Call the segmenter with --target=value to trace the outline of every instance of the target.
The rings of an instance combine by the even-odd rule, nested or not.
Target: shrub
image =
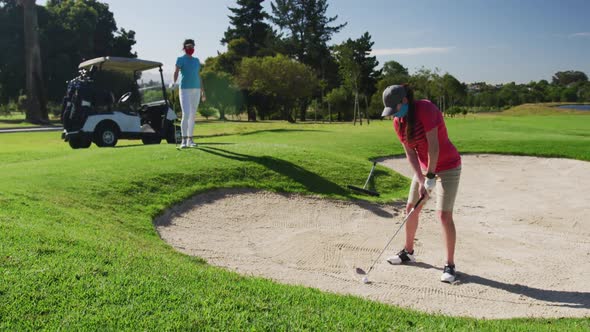
[[[201,106],[198,111],[199,113],[200,114],[208,120],[209,117],[218,116],[219,112],[216,108],[208,106]]]

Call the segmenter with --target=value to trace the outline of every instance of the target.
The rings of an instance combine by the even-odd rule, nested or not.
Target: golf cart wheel
[[[77,136],[78,137],[70,137],[68,141],[70,146],[72,149],[89,148],[92,142],[89,138],[85,137],[81,137]]]
[[[114,147],[117,143],[119,134],[119,130],[115,124],[108,122],[104,122],[99,124],[96,128],[94,132],[94,141],[97,146],[102,147]]]
[[[141,141],[142,139],[143,144],[147,145],[156,144],[160,144],[161,142],[161,137],[157,136],[158,137],[142,137]]]

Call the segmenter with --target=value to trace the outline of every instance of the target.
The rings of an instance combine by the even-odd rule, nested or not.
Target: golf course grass
[[[391,330],[497,330],[501,331],[590,330],[590,319],[535,319],[481,320],[431,315],[394,307],[350,296],[340,296],[302,287],[282,285],[264,279],[241,276],[177,252],[160,240],[151,221],[168,207],[201,192],[216,188],[257,188],[274,191],[320,195],[340,199],[360,198],[346,190],[346,184],[363,185],[371,166],[369,159],[403,153],[388,120],[361,126],[349,124],[290,124],[283,122],[209,122],[197,124],[199,149],[177,151],[173,145],[141,145],[139,141],[120,141],[117,148],[96,148],[73,150],[59,138],[60,133],[25,133],[0,135],[0,330],[319,330],[353,330],[358,331]],[[590,161],[590,114],[556,113],[538,116],[492,114],[446,119],[451,139],[462,153],[499,153],[571,158]],[[373,185],[382,195],[378,198],[361,198],[384,202],[406,197],[409,181],[383,167],[378,167]]]
[[[38,125],[34,125],[25,121],[25,113],[14,113],[16,114],[4,115],[0,115],[0,129],[15,128],[20,128],[39,127]],[[61,126],[61,123],[59,121],[59,117],[54,117],[53,114],[50,118],[51,124],[55,126]]]

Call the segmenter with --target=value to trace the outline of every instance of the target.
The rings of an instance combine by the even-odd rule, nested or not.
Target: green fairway
[[[371,167],[371,158],[401,154],[403,150],[394,133],[391,122],[384,120],[361,126],[349,124],[289,124],[285,122],[198,122],[195,132],[199,148],[179,151],[168,144],[145,146],[139,141],[120,141],[117,148],[96,148],[73,150],[55,133],[0,134],[0,330],[233,330],[424,330],[497,330],[501,331],[590,330],[590,319],[537,319],[481,320],[429,315],[348,296],[341,296],[300,287],[282,285],[259,278],[246,277],[207,265],[205,261],[179,253],[159,239],[151,220],[168,207],[201,192],[216,188],[258,188],[266,190],[320,195],[340,199],[362,198],[347,191],[346,184],[363,184]],[[589,112],[531,116],[491,114],[446,119],[449,135],[461,153],[501,153],[571,158],[590,161],[590,116]],[[373,186],[383,195],[370,200],[385,202],[406,197],[409,183],[407,179],[383,167],[377,167]]]
[[[0,115],[0,129],[13,128],[35,127],[39,127],[25,121],[25,115],[22,113],[16,113],[18,114],[4,115]],[[50,120],[51,124],[55,126],[61,126],[59,118],[51,117]]]

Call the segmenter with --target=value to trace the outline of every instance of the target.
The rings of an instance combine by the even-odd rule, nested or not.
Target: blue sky
[[[590,76],[590,0],[411,0],[333,0],[329,3],[328,16],[339,16],[338,23],[348,22],[347,26],[333,38],[332,43],[338,43],[349,38],[358,38],[367,30],[375,41],[374,50],[381,65],[388,60],[396,60],[413,72],[423,66],[430,69],[439,68],[442,73],[448,72],[464,82],[486,81],[490,83],[521,82],[544,79],[550,80],[555,72],[563,70],[580,70]],[[197,41],[197,55],[203,61],[226,48],[218,43],[229,24],[227,8],[235,6],[235,1],[221,0],[105,0],[114,14],[118,27],[136,31],[137,44],[134,49],[142,58],[164,62],[164,72],[172,72],[176,57],[180,55],[180,45],[184,38],[191,37]],[[266,0],[265,7],[270,14],[270,0]]]

